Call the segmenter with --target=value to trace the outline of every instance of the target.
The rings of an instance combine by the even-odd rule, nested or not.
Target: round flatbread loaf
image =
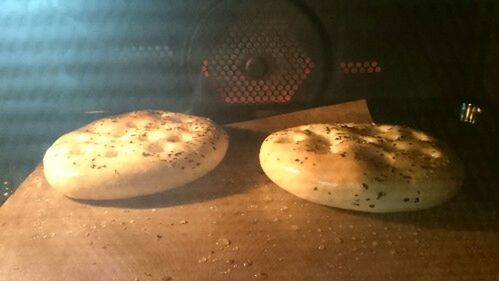
[[[208,173],[220,163],[226,152],[228,145],[228,138],[224,130],[208,119],[184,114],[161,111],[137,111],[98,120],[62,136],[47,150],[43,160],[45,177],[52,187],[73,198],[98,200],[128,198],[156,193],[186,184]]]
[[[280,187],[301,198],[317,203],[339,208],[371,212],[393,212],[417,210],[428,208],[443,203],[454,195],[462,183],[462,169],[459,161],[452,153],[436,140],[423,132],[401,126],[364,124],[312,124],[291,128],[273,133],[265,139],[261,147],[259,156],[261,165],[267,176]]]

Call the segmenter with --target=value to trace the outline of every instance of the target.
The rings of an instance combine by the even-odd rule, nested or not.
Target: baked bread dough
[[[161,111],[137,111],[98,120],[62,136],[47,150],[43,159],[45,177],[52,187],[73,198],[98,200],[128,198],[156,193],[186,184],[208,173],[220,163],[226,152],[228,145],[228,138],[224,130],[208,119],[184,114]]]
[[[339,208],[379,213],[418,210],[428,208],[445,202],[455,194],[462,182],[462,168],[457,157],[435,139],[423,132],[405,127],[391,125],[357,124],[314,124],[295,127],[273,133],[266,138],[261,147],[259,157],[262,168],[268,177],[280,187],[301,198],[317,203]]]

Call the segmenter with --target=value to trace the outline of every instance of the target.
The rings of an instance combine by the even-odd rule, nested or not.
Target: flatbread
[[[267,176],[280,187],[299,197],[316,203],[340,208],[370,212],[393,212],[418,210],[436,206],[448,200],[456,193],[462,182],[463,174],[461,164],[454,154],[434,138],[423,132],[405,127],[390,125],[360,124],[312,124],[291,128],[273,133],[264,140],[260,150],[260,163]]]
[[[62,136],[46,151],[43,161],[45,177],[52,187],[73,198],[98,200],[127,198],[151,194],[181,186],[206,174],[216,167],[224,157],[228,146],[228,138],[224,130],[208,119],[184,114],[162,111],[135,111],[98,120]]]

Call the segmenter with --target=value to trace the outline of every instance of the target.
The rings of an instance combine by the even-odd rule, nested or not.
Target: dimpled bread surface
[[[393,125],[357,124],[310,124],[287,129],[273,133],[266,138],[262,144],[259,157],[262,168],[268,177],[280,187],[299,197],[316,203],[344,209],[381,213],[420,210],[438,205],[448,200],[454,195],[461,185],[463,172],[459,161],[454,154],[434,138],[421,131]]]
[[[228,137],[224,130],[208,119],[179,113],[145,110],[131,112],[101,119],[61,136],[46,152],[43,160],[45,177],[52,187],[70,197],[80,199],[103,200],[127,198],[152,194],[184,185],[206,174],[216,167],[223,159],[228,146]]]

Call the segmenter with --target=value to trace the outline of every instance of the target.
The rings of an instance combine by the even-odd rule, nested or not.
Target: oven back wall
[[[363,98],[383,104],[393,100],[406,104],[427,105],[427,100],[436,99],[445,104],[457,100],[473,91],[469,86],[471,64],[480,62],[481,54],[475,55],[476,23],[479,9],[470,1],[418,1],[417,5],[402,1],[291,1],[286,0],[254,1],[247,8],[238,1],[225,0],[209,1],[181,1],[5,0],[0,2],[0,152],[0,201],[5,199],[42,158],[44,150],[61,134],[103,116],[136,109],[155,108],[202,114],[215,118],[220,123],[314,106]],[[285,99],[267,103],[231,104],[224,101],[233,93],[213,86],[213,71],[209,79],[204,78],[204,58],[216,55],[222,45],[204,43],[205,37],[217,43],[237,20],[263,2],[270,20],[276,20],[282,27],[265,30],[254,26],[248,29],[270,34],[260,37],[233,36],[234,40],[252,40],[277,45],[277,52],[255,47],[257,54],[247,51],[252,42],[242,44],[241,52],[248,52],[242,67],[236,64],[249,86],[268,87],[271,94]],[[281,38],[285,38],[284,46],[295,53],[295,63],[281,64],[282,58],[290,55],[279,49]],[[214,20],[217,30],[210,34],[204,24]],[[286,70],[297,64],[297,73],[286,74]],[[240,91],[245,100],[256,93]]]

